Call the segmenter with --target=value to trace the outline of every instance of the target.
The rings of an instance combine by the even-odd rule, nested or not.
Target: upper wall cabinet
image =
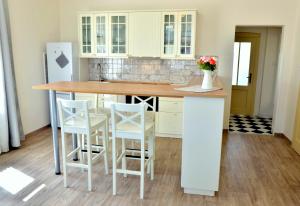
[[[111,14],[110,17],[109,24],[110,28],[109,51],[110,49],[109,55],[112,56],[122,57],[126,57],[128,53],[128,15],[127,13],[123,13],[121,14],[117,13],[115,14]]]
[[[173,59],[193,59],[195,56],[195,43],[196,21],[196,11],[169,11],[132,11],[128,12],[98,12],[84,13],[79,15],[79,35],[80,51],[81,57],[93,58],[100,57],[126,57],[130,56],[139,57],[157,57]]]
[[[162,14],[162,30],[161,57],[164,58],[190,59],[195,57],[195,43],[196,21],[196,11],[185,11],[183,12],[168,12]]]
[[[177,53],[177,25],[178,27],[177,20],[177,13],[173,13],[175,12],[171,13],[163,13],[162,18],[163,23],[162,28],[162,42],[161,46],[162,46],[161,50],[162,52],[161,56],[167,58],[175,58]]]
[[[109,51],[108,38],[108,15],[106,14],[99,14],[94,16],[94,25],[95,29],[94,34],[93,32],[95,38],[94,43],[95,41],[94,47],[94,51],[97,57],[106,56],[107,56]]]
[[[79,19],[80,25],[79,37],[80,43],[80,53],[82,57],[90,57],[93,53],[94,52],[92,48],[93,43],[92,39],[92,35],[93,31],[92,32],[93,26],[93,16],[88,14],[86,15],[84,14],[79,16],[80,20]]]
[[[133,12],[129,14],[129,55],[137,57],[160,57],[161,52],[160,51],[161,33],[160,24],[161,12],[154,12],[151,11],[147,12]]]
[[[124,13],[121,14],[117,13],[112,14],[102,13],[97,14],[84,14],[80,15],[79,36],[80,47],[80,51],[81,57],[87,57],[91,58],[100,57],[106,57],[110,56],[117,57],[126,57],[128,52],[128,14]]]

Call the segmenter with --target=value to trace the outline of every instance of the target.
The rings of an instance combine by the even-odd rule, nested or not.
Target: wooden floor
[[[220,186],[220,190],[215,197],[207,197],[184,194],[180,186],[181,144],[181,139],[157,138],[156,147],[155,178],[153,182],[146,178],[145,184],[145,200],[139,200],[139,177],[130,176],[126,178],[118,176],[118,196],[112,196],[112,175],[104,175],[104,169],[102,159],[95,167],[94,180],[94,192],[87,192],[87,174],[77,169],[70,170],[70,188],[63,188],[63,177],[54,175],[51,136],[51,130],[48,128],[32,136],[28,137],[21,148],[0,156],[0,171],[12,167],[32,177],[34,181],[14,196],[0,187],[0,205],[73,205],[121,205],[132,206],[136,205],[179,206],[202,206],[225,205],[232,206],[246,206],[250,205],[273,206],[300,206],[300,157],[291,149],[290,144],[286,139],[278,137],[245,135],[235,134],[224,134],[222,154]],[[25,203],[21,200],[42,184],[47,186]],[[131,163],[130,167],[136,167],[138,163]]]

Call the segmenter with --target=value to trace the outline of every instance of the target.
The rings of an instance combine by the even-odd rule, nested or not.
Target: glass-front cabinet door
[[[177,30],[177,22],[176,20],[177,14],[176,12],[174,13],[163,13],[162,16],[163,23],[162,36],[162,45],[161,52],[162,52],[161,56],[167,58],[172,58],[176,56],[176,52]]]
[[[195,23],[196,13],[194,12],[181,12],[180,11],[178,20],[179,28],[178,35],[179,33],[178,43],[178,47],[177,51],[178,57],[183,58],[194,58],[195,54]]]
[[[127,56],[128,46],[128,14],[111,14],[110,17],[110,50],[109,52],[110,56],[118,56],[122,57],[123,56]]]
[[[90,56],[93,52],[92,46],[93,44],[92,36],[93,30],[92,32],[93,26],[92,27],[93,22],[92,19],[92,15],[80,15],[80,40],[81,44],[80,47],[81,56]]]
[[[94,39],[95,44],[94,48],[95,50],[96,56],[108,56],[108,15],[104,14],[94,15],[95,35],[95,41]]]

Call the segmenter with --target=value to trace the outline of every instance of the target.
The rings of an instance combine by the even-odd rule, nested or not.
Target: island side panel
[[[221,155],[223,123],[224,107],[224,98],[192,97],[184,97],[183,126],[182,153],[182,164],[181,185],[184,189],[185,193],[213,196],[216,190],[218,192],[219,184],[220,165]]]

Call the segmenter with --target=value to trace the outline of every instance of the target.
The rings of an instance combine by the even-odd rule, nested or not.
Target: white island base
[[[221,155],[223,123],[224,107],[224,98],[198,97],[184,97],[183,124],[182,151],[182,161],[181,184],[185,193],[211,196],[215,196],[215,191],[218,191],[219,187],[220,163]]]

